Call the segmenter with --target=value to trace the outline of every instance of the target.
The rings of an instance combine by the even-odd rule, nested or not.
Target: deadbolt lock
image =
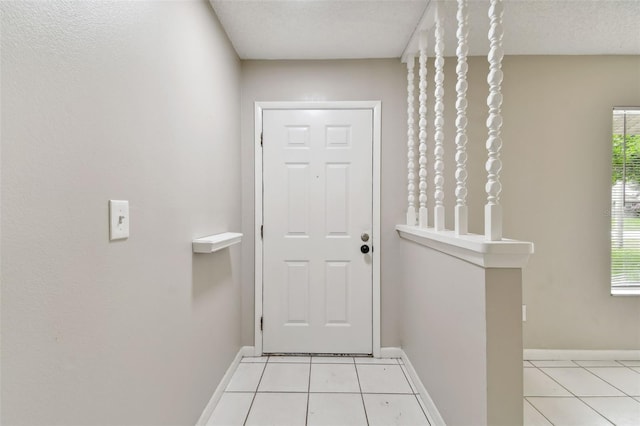
[[[365,233],[364,232],[361,236],[361,240],[364,242],[367,242],[368,241],[370,237],[369,238],[369,234]]]

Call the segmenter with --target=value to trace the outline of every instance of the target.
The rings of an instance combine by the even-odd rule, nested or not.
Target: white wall
[[[404,218],[403,207],[406,168],[403,138],[406,132],[406,78],[399,60],[361,60],[341,61],[242,61],[242,161],[243,179],[242,190],[243,204],[242,227],[245,237],[243,248],[243,323],[242,332],[244,345],[253,345],[254,289],[254,116],[254,101],[315,101],[382,100],[381,166],[382,170],[381,202],[384,207],[381,216],[381,282],[381,338],[382,346],[400,346],[399,314],[400,293],[397,278],[399,272],[395,256],[399,242],[393,226]]]
[[[195,237],[240,228],[239,117],[240,63],[207,2],[57,2],[2,2],[2,181],[2,424],[60,424],[181,425],[194,424],[240,346],[240,249],[236,247],[213,255],[192,255],[190,241]],[[127,241],[108,242],[108,199],[128,199],[131,206],[131,236]]]

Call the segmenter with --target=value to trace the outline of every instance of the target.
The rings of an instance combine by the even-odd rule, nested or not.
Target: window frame
[[[612,111],[612,128],[610,141],[612,150],[610,159],[612,167],[611,174],[611,185],[610,201],[611,205],[610,236],[610,254],[609,258],[610,264],[610,292],[612,296],[640,296],[640,278],[637,282],[627,285],[615,285],[613,278],[614,262],[620,262],[618,258],[614,260],[614,232],[618,232],[623,235],[624,229],[624,220],[627,216],[626,211],[626,199],[627,189],[629,182],[626,171],[629,167],[627,159],[626,149],[628,137],[627,128],[627,113],[631,111],[632,115],[640,115],[640,107],[614,107]],[[616,114],[624,114],[623,130],[622,179],[614,183],[613,178],[615,170],[613,141],[616,134],[614,131],[615,127],[614,122]],[[622,181],[622,198],[621,213],[616,213],[614,205],[615,186]],[[621,237],[620,248],[624,247],[624,236]],[[616,225],[616,214],[620,214],[618,225]],[[637,267],[640,276],[640,262]],[[640,241],[637,247],[640,252]],[[640,167],[639,163],[633,167]],[[613,229],[620,225],[620,229]],[[640,178],[637,184],[640,185]]]

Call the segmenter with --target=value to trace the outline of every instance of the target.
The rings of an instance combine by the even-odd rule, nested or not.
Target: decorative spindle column
[[[435,89],[434,93],[435,99],[434,114],[435,112],[434,126],[435,130],[434,137],[435,144],[434,149],[434,170],[435,174],[434,181],[435,188],[434,195],[435,202],[434,219],[434,230],[441,231],[445,229],[444,188],[444,178],[443,174],[444,168],[444,116],[443,118],[444,106],[443,100],[444,94],[444,74],[443,70],[444,66],[444,44],[443,37],[444,33],[442,12],[439,6],[436,11],[435,42]]]
[[[416,212],[415,197],[416,193],[415,156],[415,134],[414,117],[415,113],[414,108],[414,70],[415,62],[414,57],[407,58],[407,144],[408,152],[407,157],[408,201],[408,206],[406,218],[407,225],[411,226],[415,226],[417,217]]]
[[[466,114],[467,104],[466,92],[468,87],[467,80],[467,74],[468,68],[467,61],[468,47],[467,43],[468,29],[468,17],[467,4],[466,0],[458,0],[457,5],[457,56],[457,64],[456,68],[457,78],[456,90],[457,94],[456,105],[457,116],[456,119],[456,136],[455,140],[456,146],[456,171],[455,175],[456,179],[456,188],[455,193],[456,197],[455,218],[455,231],[456,235],[464,235],[468,233],[468,208],[466,203],[467,191],[467,167],[466,169],[467,155],[466,151],[467,137],[466,131],[467,123],[467,118]]]
[[[502,210],[499,197],[501,191],[500,174],[502,166],[500,158],[500,152],[502,145],[501,135],[502,119],[501,110],[502,100],[501,85],[503,78],[501,66],[504,55],[502,44],[503,32],[502,21],[503,9],[502,0],[491,0],[488,14],[490,21],[490,27],[488,35],[490,46],[488,57],[490,67],[487,80],[490,87],[487,103],[489,110],[489,116],[487,120],[488,136],[486,147],[488,151],[488,159],[485,166],[488,176],[485,189],[487,193],[487,203],[485,207],[485,239],[492,241],[502,240]]]
[[[427,113],[427,108],[426,104],[427,100],[427,33],[423,30],[420,34],[419,45],[419,75],[420,79],[419,84],[419,200],[420,204],[419,213],[419,226],[425,229],[428,225],[427,194],[427,121],[426,117]]]

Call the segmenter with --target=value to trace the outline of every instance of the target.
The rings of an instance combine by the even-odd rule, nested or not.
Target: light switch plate
[[[110,240],[114,240],[125,239],[129,237],[130,220],[129,215],[129,202],[125,200],[109,200],[110,216]]]

